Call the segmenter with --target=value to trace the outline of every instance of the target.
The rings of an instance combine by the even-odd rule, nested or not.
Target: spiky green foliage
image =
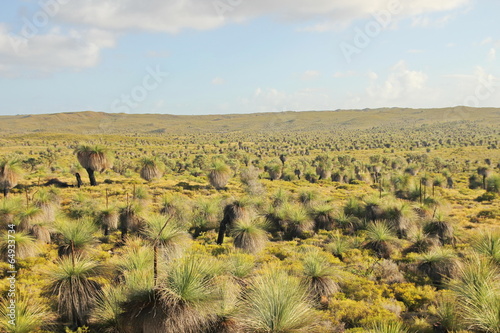
[[[399,201],[394,204],[388,207],[384,213],[385,217],[389,224],[397,233],[400,238],[407,236],[409,232],[413,229],[414,225],[413,224],[416,219],[416,215],[412,207],[408,203],[401,201]]]
[[[109,208],[102,209],[96,218],[96,223],[104,230],[104,234],[106,237],[109,233],[109,231],[117,230],[116,229],[118,228],[119,218],[118,212],[116,208],[114,207],[107,207]]]
[[[328,230],[333,230],[335,225],[335,212],[336,212],[335,208],[328,204],[324,204],[313,208],[313,213],[312,213],[315,224],[315,229],[317,230],[321,229]]]
[[[262,222],[258,220],[253,220],[249,218],[244,218],[236,221],[234,225],[231,229],[231,233],[234,238],[234,243],[235,247],[243,250],[250,253],[256,253],[263,249],[267,241],[267,236]]]
[[[72,220],[63,219],[56,222],[55,226],[57,231],[61,234],[62,238],[60,243],[59,252],[60,255],[68,255],[72,253],[81,253],[97,242],[94,236],[98,229],[94,222],[90,219]]]
[[[110,151],[105,147],[97,145],[93,146],[87,145],[81,145],[76,148],[74,152],[81,166],[87,171],[91,185],[94,186],[98,184],[95,179],[94,172],[102,172],[112,167],[112,157]]]
[[[209,319],[205,333],[243,333],[241,325],[237,318],[239,299],[242,287],[230,277],[226,276],[222,276],[217,278],[216,289],[216,298],[220,301],[216,302],[216,306],[213,310],[214,315]]]
[[[489,192],[500,194],[500,176],[498,175],[492,175],[486,179],[486,190]]]
[[[450,286],[457,298],[459,313],[469,329],[481,332],[496,333],[500,333],[500,272],[497,266],[488,259],[476,257],[473,257],[458,269],[456,280],[452,281]]]
[[[42,329],[48,329],[54,324],[55,316],[51,311],[47,304],[43,302],[40,298],[34,296],[29,288],[24,285],[22,290],[18,291],[15,298],[11,298],[16,302],[12,305],[11,299],[2,297],[0,299],[0,331],[7,333],[29,333],[36,332]]]
[[[122,240],[125,240],[129,232],[138,232],[143,226],[144,220],[141,216],[144,210],[143,206],[136,202],[133,202],[128,205],[120,209],[119,218],[119,228],[122,233]]]
[[[88,258],[79,255],[60,258],[55,265],[48,270],[48,292],[57,298],[58,311],[64,321],[68,321],[76,327],[81,327],[87,323],[91,311],[94,305],[100,290],[100,285],[95,279],[100,275],[100,268],[97,263]]]
[[[7,196],[8,192],[14,187],[18,184],[18,181],[22,174],[21,163],[19,159],[15,157],[9,158],[4,156],[0,161],[0,191],[3,191],[4,196]]]
[[[417,268],[429,277],[436,286],[442,286],[443,279],[452,278],[456,275],[459,264],[456,254],[453,250],[445,248],[436,248],[419,256],[418,259],[419,262]]]
[[[418,227],[410,231],[408,238],[412,243],[410,247],[405,250],[405,252],[415,252],[420,253],[427,252],[434,248],[439,247],[441,244],[439,238],[428,234],[420,227]]]
[[[454,240],[454,227],[451,222],[446,220],[445,216],[441,214],[436,214],[435,219],[427,222],[424,226],[424,231],[430,235],[435,236],[439,238],[442,244],[451,244]]]
[[[18,226],[18,230],[28,232],[30,231],[33,224],[38,222],[42,222],[43,213],[41,209],[38,207],[31,205],[27,207],[20,213],[19,218],[20,222]]]
[[[225,188],[231,176],[232,170],[228,165],[221,161],[216,161],[210,170],[208,175],[209,181],[212,186],[218,190]]]
[[[181,254],[182,250],[186,248],[190,243],[191,238],[190,236],[183,226],[179,225],[175,220],[170,219],[164,215],[156,214],[152,214],[145,219],[145,225],[142,231],[145,237],[152,241],[152,243],[163,249],[168,257],[177,256]]]
[[[162,177],[165,167],[163,163],[159,159],[155,157],[145,157],[140,160],[140,177],[145,180],[149,182],[150,181],[156,180]]]
[[[302,261],[303,267],[303,281],[311,297],[316,301],[320,302],[339,290],[339,286],[334,279],[337,274],[335,269],[325,256],[324,254],[319,251],[314,251],[307,254]]]
[[[36,242],[35,238],[26,233],[21,231],[17,231],[14,233],[9,233],[6,229],[0,233],[0,252],[5,261],[11,254],[17,259],[23,259],[31,257],[37,255],[40,249]],[[12,246],[14,243],[14,247]]]
[[[273,163],[266,165],[265,169],[268,173],[270,177],[271,180],[276,180],[280,178],[282,174],[282,165],[278,163],[273,162]]]
[[[365,248],[373,250],[380,258],[389,258],[394,251],[395,243],[395,234],[393,230],[385,221],[376,221],[369,224],[366,231],[366,235],[367,241],[365,245],[364,244]]]
[[[343,258],[344,253],[352,248],[352,245],[349,239],[341,234],[338,230],[335,234],[331,235],[329,239],[329,243],[325,246],[325,250],[326,250],[330,252],[335,256],[341,259]]]
[[[367,331],[367,332],[372,333],[406,333],[410,331],[400,322],[378,322],[370,327]]]
[[[81,145],[76,148],[74,152],[76,155],[79,162],[84,169],[91,169],[97,172],[102,172],[107,169],[112,167],[112,158],[111,153],[108,148],[98,145],[93,146],[87,145]]]
[[[204,331],[211,321],[207,313],[214,307],[217,296],[215,285],[216,281],[213,262],[197,256],[187,256],[174,261],[167,269],[165,278],[161,280],[159,286],[147,295],[137,295],[129,299],[124,305],[125,311],[121,318],[125,327],[124,332],[165,332],[169,333],[180,332],[194,333]]]
[[[204,199],[200,199],[195,203],[194,214],[192,224],[192,228],[194,231],[194,238],[198,237],[200,233],[208,231],[216,228],[219,221],[221,217],[221,211],[218,200],[211,199],[211,200]]]
[[[220,258],[226,263],[225,267],[229,273],[238,279],[242,279],[248,277],[253,270],[255,266],[255,257],[249,254],[239,253],[233,253],[228,256],[227,261],[223,258]]]
[[[475,250],[479,253],[484,255],[491,259],[500,265],[500,231],[482,231],[479,235],[474,241],[472,245]]]
[[[267,271],[251,280],[249,288],[245,292],[243,298],[243,305],[239,317],[247,332],[263,333],[266,332],[306,332],[314,329],[314,319],[312,309],[305,289],[297,278],[290,276],[285,272],[280,270],[275,270],[271,271]]]
[[[3,199],[0,205],[0,221],[2,221],[6,224],[10,224],[14,223],[15,217],[19,214],[21,205],[21,199],[19,198],[15,198],[11,199]]]
[[[92,312],[91,319],[100,329],[107,333],[121,333],[122,329],[120,321],[120,317],[123,312],[121,306],[126,300],[126,294],[125,287],[121,285],[113,286],[108,285],[102,289],[97,298],[95,306]]]
[[[288,239],[292,239],[296,237],[305,237],[307,233],[313,232],[314,222],[309,216],[307,212],[303,207],[296,205],[288,205],[285,207],[283,207],[284,213],[284,219],[281,223],[285,233],[285,235]]]

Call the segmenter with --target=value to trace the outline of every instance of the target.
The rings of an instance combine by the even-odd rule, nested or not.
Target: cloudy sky
[[[295,110],[330,110],[352,108],[399,107],[500,106],[500,19],[500,2],[495,0],[169,0],[8,0],[0,4],[0,114],[32,114],[90,110],[110,112],[190,114],[240,113]]]

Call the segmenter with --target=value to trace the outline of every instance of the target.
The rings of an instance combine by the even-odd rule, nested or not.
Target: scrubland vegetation
[[[316,127],[311,119],[308,124],[286,126],[287,119],[281,119],[273,129],[257,123],[246,130],[233,121],[224,130],[204,129],[194,118],[183,119],[185,131],[162,131],[163,124],[147,126],[147,131],[120,133],[106,125],[99,135],[86,130],[50,131],[50,127],[0,135],[0,188],[4,195],[0,203],[1,302],[0,327],[1,332],[198,332],[202,333],[247,332],[500,332],[500,132],[498,110],[492,110],[483,121],[472,119],[448,121],[380,121],[377,111],[363,111],[364,126],[348,123]],[[7,323],[8,225],[15,225],[17,282],[16,327]],[[82,186],[78,187],[75,174],[81,174]],[[371,118],[378,126],[365,126]],[[16,118],[15,126],[21,126],[23,120]]]

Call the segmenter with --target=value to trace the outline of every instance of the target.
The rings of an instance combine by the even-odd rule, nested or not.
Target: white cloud
[[[33,69],[37,71],[46,72],[67,68],[74,69],[88,68],[97,65],[100,59],[100,53],[103,48],[108,48],[114,46],[115,38],[111,33],[95,29],[91,29],[84,31],[71,30],[65,33],[61,32],[57,27],[44,34],[22,35],[17,35],[9,32],[5,26],[0,25],[0,62],[4,66],[3,73],[19,73],[19,68],[29,69]]]
[[[386,80],[380,83],[377,76],[371,75],[372,79],[371,85],[367,90],[368,95],[373,98],[377,98],[383,101],[387,101],[387,102],[399,100],[403,98],[411,98],[423,91],[428,77],[424,72],[418,71],[413,71],[408,69],[405,62],[401,59],[391,70]]]
[[[356,75],[356,72],[352,71],[348,71],[344,72],[337,72],[333,74],[334,79],[335,78],[339,78],[352,77]]]
[[[480,45],[485,45],[489,44],[493,42],[493,38],[492,37],[488,37],[484,39],[480,42]]]
[[[275,88],[268,88],[264,89],[259,87],[255,91],[251,97],[240,100],[243,110],[250,112],[264,112],[287,111],[318,110],[326,110],[333,109],[334,102],[330,95],[325,91],[318,89],[307,88],[289,93]]]
[[[212,82],[213,85],[221,85],[225,83],[225,80],[223,78],[217,77],[213,79]]]
[[[423,53],[424,51],[425,50],[417,49],[411,49],[406,52],[414,54],[420,53]]]
[[[139,2],[132,0],[74,0],[61,7],[59,18],[71,23],[82,24],[109,30],[131,30],[135,29],[176,33],[184,29],[206,30],[216,28],[232,22],[240,22],[262,16],[273,16],[279,19],[297,22],[302,21],[321,20],[324,22],[306,29],[314,31],[325,31],[340,25],[350,23],[355,20],[366,18],[378,11],[387,9],[391,0],[311,0],[306,2],[302,0],[243,0],[239,1],[219,0],[208,1],[204,0],[144,0]],[[411,16],[457,9],[471,2],[471,0],[408,0],[401,4],[403,16]]]
[[[430,15],[417,16],[412,18],[412,26],[416,27],[433,28],[439,28],[443,27],[448,23],[455,18],[457,16],[452,14],[448,14],[434,19],[429,16]]]
[[[494,61],[496,58],[496,50],[495,48],[491,48],[488,53],[488,60],[490,61]]]
[[[320,76],[320,72],[316,70],[308,70],[304,72],[301,77],[303,81],[304,80],[311,80],[316,78]]]

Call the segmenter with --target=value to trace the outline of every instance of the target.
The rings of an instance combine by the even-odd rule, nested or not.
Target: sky
[[[7,0],[0,3],[0,115],[93,111],[135,113],[162,113],[188,115],[372,108],[385,107],[436,108],[462,105],[478,107],[500,107],[500,19],[500,2],[495,0],[180,0]]]

